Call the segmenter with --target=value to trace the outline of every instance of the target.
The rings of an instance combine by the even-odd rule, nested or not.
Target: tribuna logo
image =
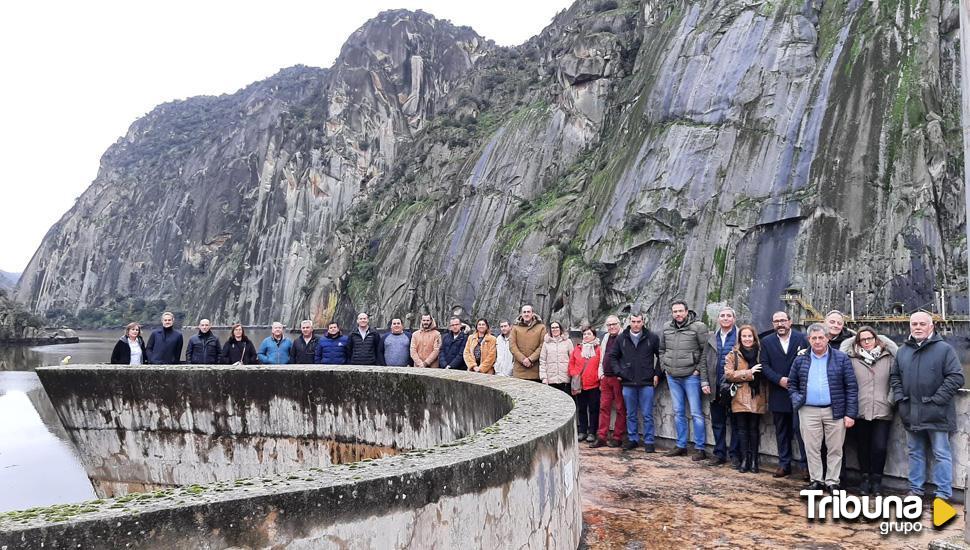
[[[923,499],[917,496],[867,496],[857,497],[840,490],[832,494],[817,490],[801,490],[800,495],[807,498],[807,519],[812,520],[832,519],[837,520],[881,520],[879,531],[884,535],[894,532],[905,534],[920,532],[923,526],[920,520],[923,513]]]

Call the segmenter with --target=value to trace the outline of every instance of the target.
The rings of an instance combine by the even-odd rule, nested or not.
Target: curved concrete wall
[[[89,503],[0,515],[0,546],[57,548],[132,547],[259,548],[280,545],[311,548],[494,547],[576,548],[582,528],[573,401],[563,393],[531,382],[455,371],[369,367],[196,367],[184,366],[133,368],[77,366],[38,369],[38,373],[66,428],[91,471],[115,471],[123,463],[131,467],[124,477],[145,479],[145,487],[194,483],[186,487]],[[378,459],[331,466],[333,445],[401,453]],[[121,463],[104,463],[106,454],[125,448]],[[244,480],[252,470],[279,474]],[[199,470],[215,483],[195,485]],[[254,441],[262,441],[262,457],[254,451]]]

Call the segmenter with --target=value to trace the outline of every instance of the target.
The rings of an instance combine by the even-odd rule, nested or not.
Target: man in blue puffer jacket
[[[808,327],[808,338],[811,349],[795,358],[790,371],[788,390],[793,409],[798,413],[811,482],[809,489],[833,492],[838,491],[842,464],[843,446],[846,430],[854,425],[854,419],[858,414],[858,387],[853,368],[847,355],[836,349],[830,347],[824,326],[816,323]],[[823,440],[827,449],[827,472],[823,475],[821,448]]]
[[[329,323],[327,332],[319,341],[315,354],[315,364],[343,365],[347,363],[347,351],[348,337],[343,335],[340,330],[339,325],[335,322]]]
[[[263,340],[258,350],[258,357],[260,364],[274,364],[272,365],[287,364],[290,362],[290,349],[293,343],[283,335],[284,325],[279,322],[273,322],[271,330],[271,335]]]

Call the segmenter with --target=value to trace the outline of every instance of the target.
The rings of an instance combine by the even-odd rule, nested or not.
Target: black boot
[[[749,435],[748,449],[751,456],[750,461],[750,470],[754,473],[760,473],[759,464],[760,458],[758,450],[759,448],[759,434],[756,428],[749,429],[748,437]]]
[[[744,473],[750,471],[751,466],[750,461],[750,454],[748,450],[748,439],[746,431],[739,429],[739,450],[740,460],[737,471]]]
[[[881,484],[882,480],[882,476],[877,474],[873,474],[870,478],[870,483],[869,488],[870,494],[874,495],[878,495],[882,494],[882,486]]]

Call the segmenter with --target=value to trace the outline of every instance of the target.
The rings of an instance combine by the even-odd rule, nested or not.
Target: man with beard
[[[412,334],[410,344],[410,355],[415,367],[434,368],[439,368],[439,356],[442,339],[432,315],[426,313],[421,315],[421,322],[420,330]]]
[[[774,332],[762,340],[762,355],[763,373],[769,382],[769,400],[768,407],[773,419],[776,435],[779,465],[772,476],[778,478],[791,475],[793,458],[792,439],[797,439],[801,457],[798,463],[807,476],[807,469],[805,463],[805,447],[801,436],[798,415],[793,413],[791,400],[788,393],[789,377],[792,364],[799,353],[808,349],[809,345],[805,335],[792,329],[790,316],[785,311],[777,311],[771,316]]]
[[[334,322],[330,322],[328,326],[327,332],[323,337],[319,339],[314,360],[316,364],[342,365],[347,364],[348,357],[347,353],[348,337],[343,335],[340,330],[338,323]]]
[[[398,318],[394,318],[391,322],[389,334],[385,335],[384,340],[384,352],[385,364],[389,366],[409,366],[410,362],[410,339],[409,334],[405,333],[402,320]]]

